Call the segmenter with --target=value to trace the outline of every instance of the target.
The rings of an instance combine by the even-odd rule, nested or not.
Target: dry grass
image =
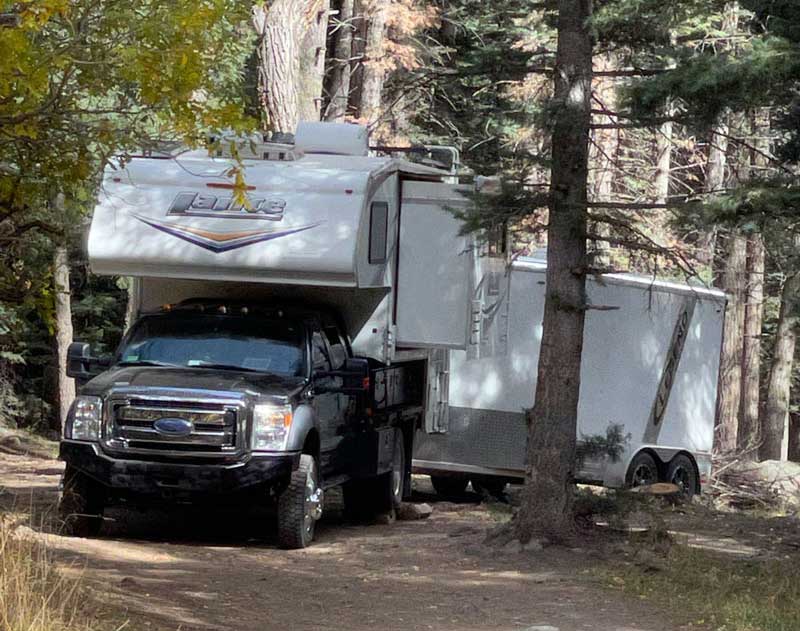
[[[96,628],[93,622],[87,618],[80,579],[64,576],[55,566],[45,545],[33,536],[28,537],[17,534],[10,519],[0,514],[0,631],[91,631]]]
[[[716,554],[680,545],[672,546],[667,556],[656,563],[622,563],[608,573],[611,585],[643,598],[659,602],[668,609],[694,615],[698,624],[722,631],[798,631],[800,627],[800,571],[796,558],[764,559],[728,559]]]

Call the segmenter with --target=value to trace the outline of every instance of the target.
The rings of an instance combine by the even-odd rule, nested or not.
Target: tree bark
[[[760,438],[759,423],[760,406],[761,350],[765,270],[765,253],[763,237],[759,233],[748,237],[748,252],[746,278],[742,365],[742,384],[741,407],[739,415],[739,446],[745,453],[747,457],[757,457]],[[754,136],[753,150],[748,149],[750,167],[748,171],[748,178],[756,177],[770,167],[765,156],[770,149],[768,137],[770,128],[769,110],[760,109],[753,115],[751,128]]]
[[[353,42],[353,34],[354,0],[342,0],[339,7],[338,28],[334,36],[335,42],[329,77],[329,103],[324,119],[331,122],[344,122],[348,111],[350,93],[351,71],[351,61]]]
[[[330,4],[330,0],[312,0],[307,10],[307,25],[300,49],[300,62],[298,92],[298,112],[299,120],[310,121],[319,121],[321,117],[321,109],[324,75],[325,77],[326,39]]]
[[[759,454],[760,460],[781,459],[784,436],[789,413],[792,374],[796,344],[797,329],[800,324],[800,273],[793,273],[784,280],[781,297],[781,303],[764,409],[761,425],[761,441]]]
[[[368,6],[366,37],[360,98],[358,106],[358,117],[371,124],[377,121],[381,112],[381,98],[385,74],[384,63],[384,41],[386,28],[387,0],[373,0]]]
[[[592,14],[592,0],[559,0],[558,39],[554,79],[554,96],[559,105],[552,134],[551,199],[549,212],[547,268],[543,331],[534,406],[527,414],[529,426],[526,473],[521,505],[515,521],[515,536],[525,542],[537,533],[553,540],[568,538],[573,531],[573,498],[577,416],[586,298],[585,283],[586,253],[588,154],[592,68],[592,42],[589,22]]]
[[[721,452],[736,450],[738,443],[739,412],[741,403],[742,369],[744,325],[745,310],[744,291],[747,257],[747,240],[737,232],[730,236],[725,261],[721,284],[729,299],[725,314],[718,389],[717,414],[716,449]]]
[[[57,405],[60,428],[63,428],[68,412],[76,393],[74,380],[66,376],[68,346],[73,342],[73,330],[71,306],[71,296],[68,253],[66,245],[58,245],[55,251],[53,265],[54,293],[55,297],[55,339],[57,366],[56,372],[57,388]]]
[[[741,408],[739,414],[738,444],[740,449],[746,452],[748,457],[757,456],[759,435],[760,387],[760,363],[763,308],[765,253],[762,235],[753,235],[747,241],[746,285],[744,310],[741,391]]]
[[[673,125],[672,121],[667,121],[660,126],[656,135],[656,146],[657,156],[656,169],[654,181],[656,203],[666,204],[669,196],[670,184],[671,160]],[[668,115],[671,109],[668,105],[667,110]]]

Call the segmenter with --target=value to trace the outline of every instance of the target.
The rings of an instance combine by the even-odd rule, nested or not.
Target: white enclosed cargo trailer
[[[106,173],[89,240],[90,261],[94,272],[136,277],[137,312],[143,313],[193,297],[261,302],[288,299],[332,305],[342,314],[355,354],[386,364],[409,360],[426,362],[425,417],[415,433],[414,469],[458,482],[484,475],[510,480],[523,476],[526,438],[524,410],[533,404],[544,298],[544,262],[535,260],[508,262],[506,256],[482,256],[474,238],[460,235],[460,224],[450,210],[469,203],[448,172],[392,158],[369,155],[365,130],[355,126],[313,124],[300,128],[295,146],[261,145],[243,161],[249,204],[236,204],[230,173],[232,160],[197,151],[163,159],[141,158]],[[709,472],[724,301],[721,292],[618,274],[589,280],[589,300],[610,309],[587,313],[579,420],[580,434],[602,434],[610,424],[620,424],[631,437],[621,462],[587,462],[580,478],[616,487],[648,473],[665,478],[690,471],[697,481]]]
[[[577,437],[604,435],[611,424],[618,424],[629,437],[620,460],[587,459],[578,475],[580,480],[614,487],[663,479],[692,485],[692,493],[710,474],[721,338],[725,304],[724,294],[717,291],[629,275],[617,274],[587,279],[589,303],[603,308],[586,312]],[[525,411],[533,405],[541,340],[546,266],[544,260],[522,258],[505,269],[485,272],[475,296],[474,334],[466,350],[449,351],[445,360],[449,378],[443,382],[449,413],[438,426],[419,433],[415,442],[415,470],[433,475],[441,488],[464,489],[468,478],[491,489],[487,476],[515,481],[524,475],[527,438]]]

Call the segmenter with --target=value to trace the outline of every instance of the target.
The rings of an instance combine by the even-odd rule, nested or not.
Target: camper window
[[[378,264],[385,263],[387,259],[388,219],[388,203],[384,202],[373,202],[371,206],[370,223],[369,256],[369,264]]]

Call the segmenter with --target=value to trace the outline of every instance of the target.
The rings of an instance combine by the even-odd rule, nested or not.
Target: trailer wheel
[[[669,462],[667,473],[667,480],[679,487],[682,496],[689,499],[695,494],[698,484],[698,480],[696,470],[694,464],[690,458],[684,454],[678,454]]]
[[[505,498],[504,491],[507,483],[505,479],[494,476],[476,476],[469,479],[473,489],[479,495],[501,500]]]
[[[105,492],[102,486],[81,472],[68,465],[65,469],[58,506],[58,512],[63,524],[63,530],[65,534],[79,537],[93,537],[99,534],[103,521],[102,517],[105,501]]]
[[[292,472],[289,484],[285,490],[278,496],[278,536],[280,547],[287,549],[298,549],[307,547],[313,541],[316,523],[322,514],[322,502],[323,492],[319,485],[316,462],[313,456],[306,454],[302,454],[298,469]]]
[[[448,476],[430,475],[431,482],[437,494],[443,498],[460,497],[465,493],[467,486],[469,480],[465,477],[457,476]]]
[[[634,458],[630,464],[626,478],[626,486],[631,487],[645,486],[659,482],[659,474],[658,467],[654,458],[648,452],[640,452]]]

